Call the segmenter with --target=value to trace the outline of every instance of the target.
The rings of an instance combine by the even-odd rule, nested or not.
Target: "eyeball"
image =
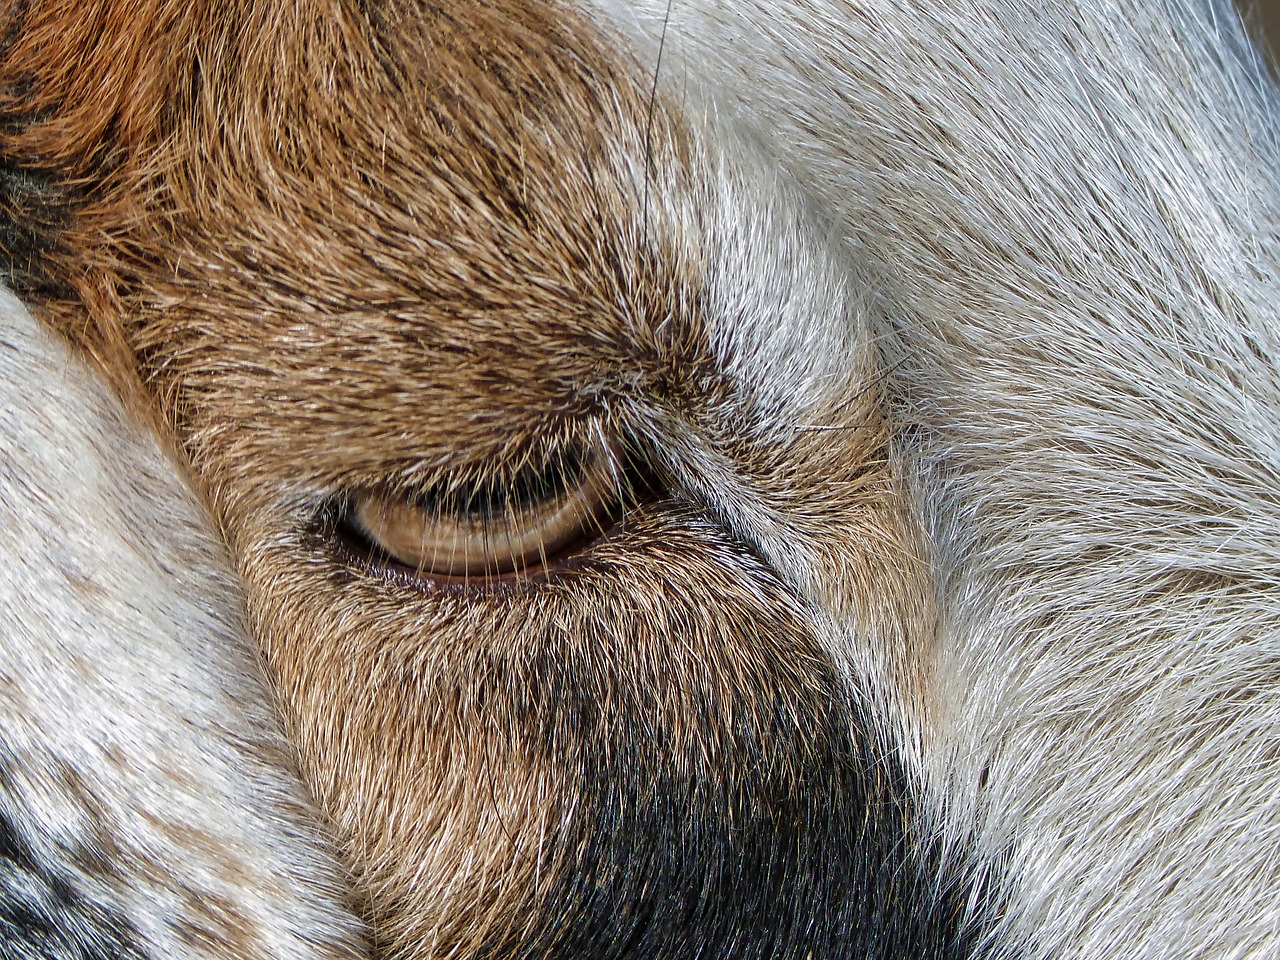
[[[543,569],[591,542],[608,526],[622,499],[624,486],[612,451],[569,448],[538,462],[527,463],[514,470],[444,478],[419,492],[368,491],[352,496],[346,516],[346,526],[368,545],[372,552],[426,577],[465,581],[532,572]]]

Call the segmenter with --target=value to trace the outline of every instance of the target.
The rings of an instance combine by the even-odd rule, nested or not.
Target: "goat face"
[[[44,320],[93,355],[120,392],[171,438],[224,532],[283,719],[380,949],[393,956],[967,956],[1264,955],[1275,943],[1274,699],[1280,690],[1274,613],[1276,156],[1273,100],[1229,21],[1194,9],[1122,10],[1102,2],[1018,15],[998,5],[829,2],[553,5],[521,0],[297,4],[67,5],[33,0],[9,9],[0,61],[0,135],[10,281]]]

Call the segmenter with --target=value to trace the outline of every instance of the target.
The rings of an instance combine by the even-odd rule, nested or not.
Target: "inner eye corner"
[[[395,580],[429,586],[487,592],[525,583],[546,582],[577,568],[593,547],[625,528],[627,517],[656,495],[655,475],[634,443],[621,439],[607,444],[568,444],[489,467],[471,466],[432,473],[425,481],[358,487],[336,494],[325,506],[316,527],[321,539],[339,547],[343,562]]]

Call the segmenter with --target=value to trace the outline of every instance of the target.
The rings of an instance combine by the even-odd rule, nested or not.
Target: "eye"
[[[490,578],[536,571],[567,557],[599,536],[610,524],[629,489],[613,451],[571,448],[499,473],[445,477],[418,492],[368,491],[352,496],[343,522],[348,532],[368,547],[372,556],[382,556],[428,577],[465,580]]]

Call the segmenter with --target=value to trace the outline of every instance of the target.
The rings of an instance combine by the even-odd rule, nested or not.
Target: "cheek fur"
[[[901,758],[876,734],[867,696],[835,673],[801,602],[764,566],[695,514],[654,506],[600,545],[553,585],[534,582],[499,594],[467,596],[402,585],[375,569],[329,565],[323,540],[246,547],[250,602],[292,733],[363,887],[374,892],[373,908],[381,936],[411,952],[431,944],[431,955],[669,956],[696,940],[765,957],[837,952],[870,933],[894,955],[966,955],[975,933],[959,924],[961,888],[931,839],[915,832],[909,787]]]

